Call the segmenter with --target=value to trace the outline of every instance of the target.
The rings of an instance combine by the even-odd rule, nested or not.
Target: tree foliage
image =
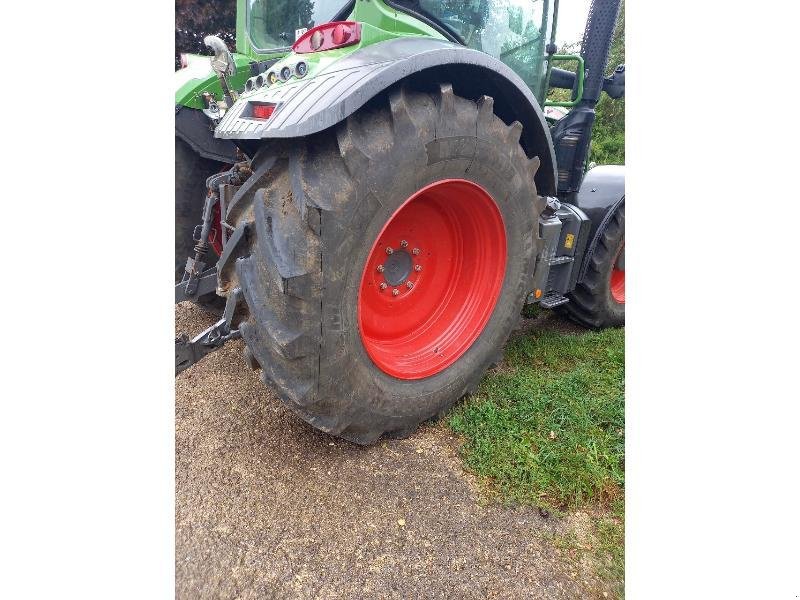
[[[203,38],[208,35],[218,35],[233,50],[235,46],[236,8],[236,0],[216,0],[212,2],[205,0],[176,0],[175,9],[175,69],[180,68],[179,54],[183,53],[208,54],[207,50],[203,43]]]

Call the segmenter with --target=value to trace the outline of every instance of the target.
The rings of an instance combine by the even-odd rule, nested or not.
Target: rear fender
[[[195,153],[206,158],[226,163],[233,163],[237,161],[237,147],[232,141],[214,138],[211,122],[207,116],[200,110],[178,105],[176,105],[175,126],[175,134],[189,145]]]
[[[188,65],[175,72],[175,90],[176,115],[175,120],[176,136],[184,140],[200,156],[226,163],[237,162],[237,147],[233,142],[214,138],[212,122],[201,112],[205,105],[201,95],[208,93],[218,100],[222,98],[223,93],[219,79],[211,68],[210,57],[202,55],[187,55]],[[233,54],[237,73],[229,79],[231,86],[238,91],[244,88],[245,83],[250,75],[262,72],[278,59],[272,58],[256,63],[243,54]]]
[[[490,55],[449,42],[430,38],[408,37],[372,44],[343,57],[312,78],[291,80],[287,83],[265,86],[244,94],[227,112],[215,130],[216,138],[232,140],[250,140],[299,137],[313,134],[333,126],[355,112],[371,99],[400,82],[408,81],[422,86],[442,82],[452,83],[455,93],[474,100],[485,94],[493,97],[495,113],[507,123],[518,121],[523,125],[521,144],[529,157],[538,156],[542,163],[534,179],[541,195],[556,195],[555,161],[550,133],[541,109],[529,88],[508,66]],[[269,120],[260,121],[247,118],[249,102],[274,102],[277,106]]]

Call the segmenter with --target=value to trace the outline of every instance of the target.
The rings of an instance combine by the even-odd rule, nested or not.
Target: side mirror
[[[218,37],[213,35],[204,37],[204,44],[214,52],[214,56],[211,60],[211,66],[219,78],[232,76],[236,73],[236,68],[233,56],[223,41]]]

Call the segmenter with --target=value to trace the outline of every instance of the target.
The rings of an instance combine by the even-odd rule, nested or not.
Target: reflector
[[[274,111],[276,105],[270,104],[254,104],[252,107],[252,115],[254,119],[266,120],[270,118]]]

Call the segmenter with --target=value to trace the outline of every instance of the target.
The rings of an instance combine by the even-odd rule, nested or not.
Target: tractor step
[[[544,308],[551,309],[569,302],[569,299],[561,294],[550,292],[540,301],[540,305]]]
[[[563,255],[565,256],[560,256],[554,257],[548,260],[548,264],[551,266],[559,265],[574,262],[574,256]]]

